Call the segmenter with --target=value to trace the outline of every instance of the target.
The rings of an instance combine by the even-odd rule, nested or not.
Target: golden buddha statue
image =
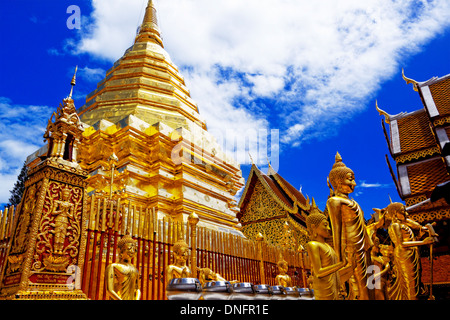
[[[380,244],[379,238],[375,236],[373,239],[374,246],[372,247],[371,254],[371,260],[374,266],[376,266],[380,271],[372,277],[377,283],[373,286],[375,291],[374,296],[375,300],[388,300],[387,285],[387,278],[388,272],[390,268],[390,260],[388,256],[382,254],[382,248]]]
[[[344,255],[342,261],[338,261],[335,251],[325,240],[331,236],[331,230],[326,216],[322,213],[314,212],[307,217],[306,221],[311,240],[305,245],[311,262],[312,274],[312,289],[314,289],[314,295],[316,300],[337,300],[339,297],[339,292],[340,284],[338,272],[341,269],[345,266],[347,262]]]
[[[199,280],[202,285],[203,285],[207,282],[216,281],[227,281],[226,279],[222,277],[219,273],[215,273],[214,271],[209,268],[200,268],[199,271]]]
[[[276,283],[281,286],[286,287],[292,287],[292,281],[291,277],[287,274],[288,268],[288,263],[281,256],[280,259],[277,263],[278,271],[279,272],[275,279]]]
[[[402,203],[392,203],[387,206],[386,218],[392,221],[388,229],[389,236],[394,246],[393,259],[395,274],[395,281],[389,289],[389,298],[392,300],[417,300],[419,292],[419,275],[420,261],[419,257],[418,246],[427,245],[434,243],[434,237],[430,236],[421,241],[416,241],[411,226],[419,229],[427,227],[421,227],[418,223],[408,219],[408,214],[405,207]]]
[[[54,253],[58,254],[62,254],[64,246],[67,230],[70,224],[69,219],[73,219],[73,213],[74,205],[69,200],[71,192],[69,188],[66,187],[61,190],[61,200],[55,200],[55,207],[51,214],[56,216],[54,223],[49,224],[55,228],[51,231],[54,235]]]
[[[184,240],[179,240],[174,243],[173,249],[174,263],[167,266],[165,271],[166,275],[166,285],[169,284],[172,279],[177,278],[187,278],[191,277],[191,270],[186,264],[189,254],[189,247]]]
[[[130,235],[126,235],[120,239],[118,243],[119,253],[119,262],[108,265],[105,272],[105,282],[108,295],[112,300],[140,300],[141,294],[138,284],[139,277],[139,273],[136,267],[131,262],[137,250],[137,243]]]
[[[331,195],[327,201],[326,207],[329,215],[333,234],[333,243],[338,262],[344,261],[345,257],[349,262],[349,264],[356,263],[356,267],[354,268],[349,280],[350,287],[354,298],[361,300],[369,300],[369,291],[367,287],[367,268],[370,263],[370,256],[368,252],[372,246],[372,242],[367,232],[363,212],[357,202],[349,198],[349,194],[354,191],[356,185],[353,171],[344,164],[340,155],[337,152],[335,162],[329,176]],[[350,257],[354,257],[355,261],[350,261]],[[347,280],[342,278],[343,282]]]

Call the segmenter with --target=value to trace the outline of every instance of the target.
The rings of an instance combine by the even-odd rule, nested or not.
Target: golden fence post
[[[17,213],[17,207],[11,206],[9,208],[10,217],[9,222],[9,227],[7,228],[6,237],[12,237],[13,235],[13,226],[15,219],[15,213]]]
[[[198,215],[194,212],[193,212],[189,215],[188,220],[188,222],[190,226],[190,228],[191,234],[190,232],[192,250],[191,255],[191,272],[194,278],[198,277],[197,276],[197,242],[196,238],[197,236],[197,232],[196,227],[199,221],[199,219]]]
[[[297,250],[300,253],[301,257],[302,276],[302,279],[304,287],[307,288],[306,271],[306,265],[304,259],[305,250],[303,246],[300,244]]]
[[[265,279],[264,264],[262,250],[262,243],[264,239],[263,235],[260,233],[259,232],[256,238],[256,239],[258,242],[258,252],[260,263],[260,270],[261,284],[265,284],[266,283]]]
[[[5,208],[3,212],[0,211],[0,214],[2,217],[0,228],[0,240],[2,240],[6,238],[5,236],[5,232],[4,232],[6,224],[6,219],[8,212],[8,208]]]

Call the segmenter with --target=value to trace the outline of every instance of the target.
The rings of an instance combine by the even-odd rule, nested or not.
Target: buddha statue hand
[[[181,278],[185,278],[190,277],[190,271],[188,267],[186,265],[182,270],[181,274]]]

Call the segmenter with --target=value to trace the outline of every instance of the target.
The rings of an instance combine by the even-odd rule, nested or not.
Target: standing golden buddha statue
[[[331,237],[331,230],[326,216],[322,213],[314,212],[307,217],[306,221],[311,240],[306,244],[308,255],[310,258],[312,270],[312,288],[314,291],[315,300],[337,300],[339,297],[339,289],[340,285],[338,271],[344,267],[347,262],[344,255],[342,261],[338,261],[335,251],[324,239]]]
[[[173,249],[174,263],[167,266],[165,271],[166,275],[166,285],[169,284],[172,279],[177,278],[187,278],[191,277],[191,270],[186,264],[189,254],[189,247],[184,240],[179,240],[174,243]]]
[[[329,181],[333,189],[331,189],[331,195],[327,201],[326,207],[329,215],[333,234],[333,243],[338,262],[344,261],[345,257],[349,262],[349,264],[355,263],[356,265],[349,280],[351,287],[351,298],[362,300],[369,300],[369,291],[367,287],[367,268],[370,264],[370,256],[368,252],[372,246],[372,242],[367,232],[362,210],[357,202],[349,198],[349,194],[354,191],[356,185],[353,171],[344,164],[340,155],[337,152],[333,167],[329,174]],[[355,258],[355,262],[350,260]]]
[[[386,218],[392,221],[388,229],[389,236],[394,246],[394,261],[395,281],[389,289],[389,298],[392,300],[417,300],[419,291],[420,272],[419,274],[420,264],[418,246],[431,244],[435,241],[431,235],[421,241],[416,241],[411,227],[420,229],[424,231],[428,229],[409,219],[405,206],[401,203],[392,203],[387,207],[386,214]]]
[[[120,239],[118,243],[119,253],[120,258],[118,263],[113,263],[107,266],[105,274],[105,280],[107,292],[111,300],[140,300],[141,294],[138,286],[139,274],[138,270],[131,262],[136,253],[137,247],[136,241],[130,235],[126,235]]]
[[[374,266],[375,266],[381,271],[373,276],[373,278],[376,281],[378,281],[378,285],[374,285],[374,291],[375,289],[374,296],[375,300],[388,300],[388,285],[387,287],[388,279],[388,273],[390,269],[390,262],[389,257],[382,254],[383,245],[381,245],[378,237],[374,236],[372,239],[374,244],[371,251],[371,260]]]

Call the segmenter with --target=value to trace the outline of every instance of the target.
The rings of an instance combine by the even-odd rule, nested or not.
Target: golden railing
[[[198,277],[199,268],[209,268],[228,280],[274,285],[278,271],[276,266],[281,252],[289,267],[288,273],[291,277],[294,285],[305,287],[305,270],[301,253],[273,246],[261,241],[254,241],[229,232],[216,230],[194,224],[176,222],[169,218],[157,219],[156,209],[128,201],[114,200],[93,195],[89,197],[88,206],[86,250],[80,286],[90,300],[103,300],[107,298],[104,281],[104,274],[107,265],[118,261],[118,240],[126,234],[131,235],[138,243],[137,253],[133,261],[140,274],[140,287],[143,300],[166,300],[165,287],[166,280],[164,271],[168,265],[172,263],[172,246],[182,236],[191,249],[191,257],[187,264],[193,272],[193,276]],[[0,269],[5,262],[13,228],[14,207],[1,211],[0,228]]]

